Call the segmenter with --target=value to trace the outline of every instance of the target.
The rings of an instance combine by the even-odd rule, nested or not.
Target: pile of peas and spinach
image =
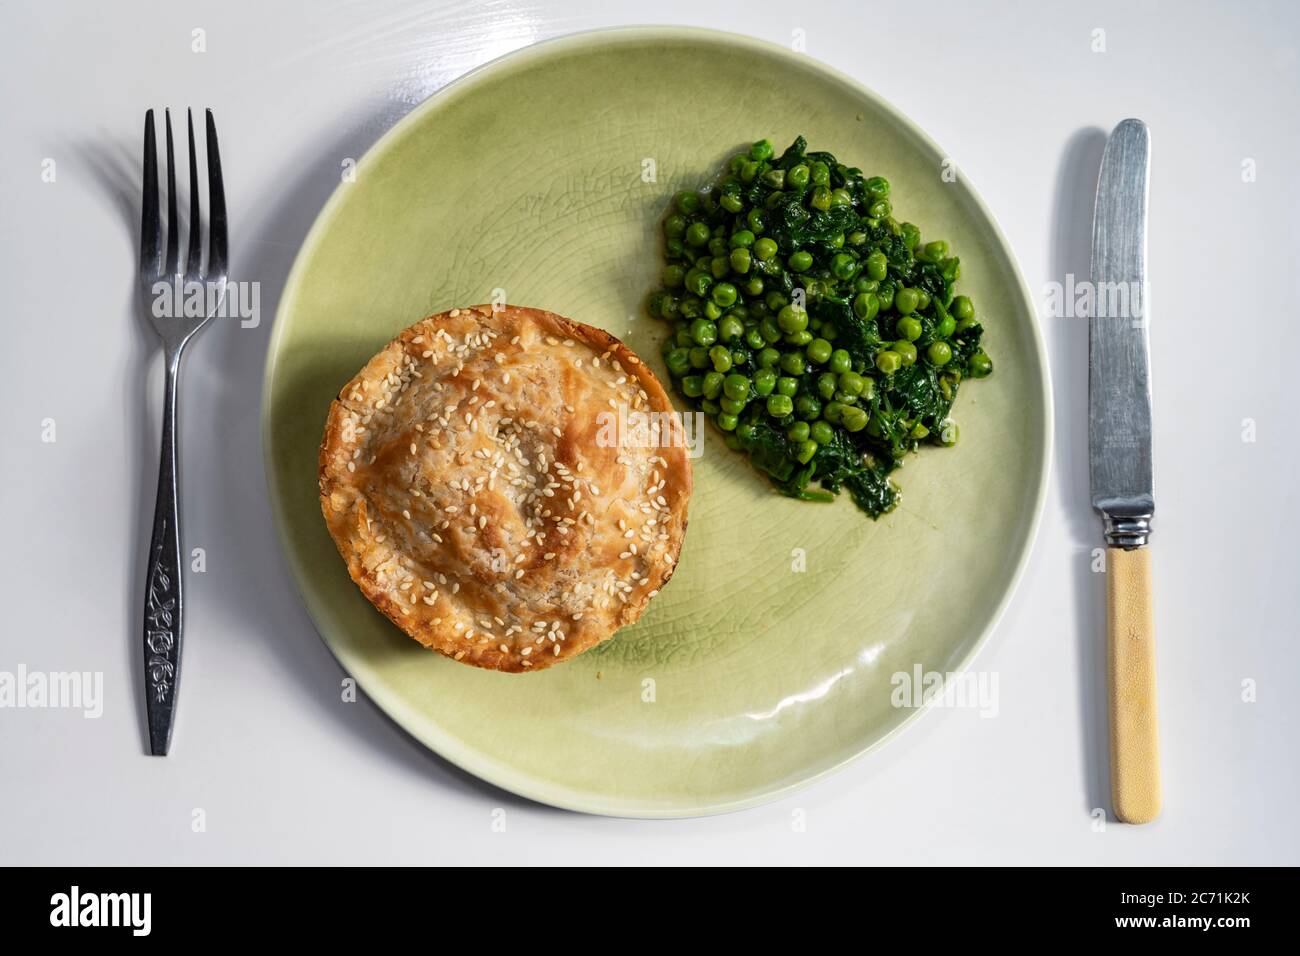
[[[662,354],[677,390],[717,424],[730,448],[745,452],[784,494],[807,500],[830,500],[843,487],[872,518],[894,508],[899,492],[887,475],[923,442],[946,446],[956,443],[957,427],[947,418],[962,379],[989,376],[993,363],[980,348],[982,330],[969,297],[953,293],[961,268],[943,239],[922,244],[917,226],[893,218],[889,182],[842,164],[829,152],[808,152],[803,136],[778,157],[766,138],[731,159],[721,180],[707,192],[681,191],[663,222],[667,261],[662,274],[663,290],[650,296],[648,312],[673,324]]]

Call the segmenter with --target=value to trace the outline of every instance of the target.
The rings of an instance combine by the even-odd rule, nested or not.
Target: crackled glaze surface
[[[961,669],[996,619],[1023,563],[1043,496],[1049,428],[1044,362],[1032,311],[1007,245],[965,180],[941,181],[942,152],[888,105],[806,57],[754,41],[699,31],[653,29],[582,35],[524,50],[468,76],[417,109],[359,163],[356,181],[340,187],[304,246],[282,301],[268,373],[264,423],[271,494],[286,551],[312,616],[330,648],[380,706],[422,741],[476,774],[535,799],[594,812],[677,816],[747,806],[825,773],[884,739],[916,711],[891,706],[891,674]],[[641,302],[654,281],[658,219],[675,189],[699,184],[740,144],[761,135],[783,144],[799,134],[892,182],[898,214],[949,240],[963,261],[963,288],[979,305],[998,372],[956,403],[963,441],[955,450],[925,450],[897,475],[904,494],[898,510],[874,524],[845,501],[821,507],[783,499],[711,432],[694,467],[691,522],[675,578],[635,625],[567,665],[520,679],[465,668],[422,651],[373,609],[349,581],[319,515],[315,472],[320,423],[338,386],[396,332],[432,311],[500,295],[610,330],[663,371],[657,355],[665,326],[642,315]]]

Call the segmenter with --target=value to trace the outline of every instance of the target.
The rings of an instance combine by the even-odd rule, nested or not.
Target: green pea
[[[853,256],[846,253],[839,253],[832,258],[830,266],[832,274],[838,279],[843,280],[851,279],[857,271],[857,261]]]
[[[677,193],[674,199],[674,203],[677,209],[683,214],[689,216],[696,212],[700,206],[700,197],[698,193],[686,190]]]
[[[783,334],[777,322],[769,316],[760,321],[758,328],[766,341],[770,343],[774,343],[780,340]]]
[[[830,400],[834,395],[837,389],[838,379],[837,375],[832,372],[825,372],[818,376],[816,384],[818,393],[825,400]]]
[[[774,154],[773,144],[769,140],[765,138],[753,143],[750,147],[748,154],[751,160],[758,161],[765,161],[771,159]]]
[[[854,372],[850,371],[846,371],[838,376],[837,383],[838,390],[850,396],[860,396],[866,386],[866,379]]]
[[[796,190],[802,190],[809,184],[810,178],[810,171],[807,165],[800,163],[787,170],[786,177],[786,181],[787,185]]]
[[[867,276],[871,279],[879,281],[886,277],[888,269],[888,260],[884,254],[878,250],[868,256],[866,262]]]
[[[744,331],[743,323],[735,315],[727,314],[722,317],[717,324],[719,340],[723,342],[731,342],[743,335]]]
[[[836,207],[852,205],[853,200],[852,194],[847,190],[843,188],[836,188],[831,191],[831,205]],[[842,245],[843,239],[842,234],[839,238],[837,245]]]
[[[787,438],[793,442],[800,443],[809,439],[810,432],[810,424],[806,421],[796,421],[787,429],[786,434]]]
[[[711,300],[704,302],[703,311],[704,317],[715,322],[721,318],[723,311],[721,307]]]
[[[913,313],[916,309],[919,301],[919,297],[916,290],[908,287],[903,287],[898,290],[894,298],[894,308],[901,314],[905,315]]]
[[[950,338],[954,333],[957,325],[956,320],[951,314],[945,314],[935,328],[935,333],[937,337],[945,339]]]
[[[883,219],[892,213],[892,205],[888,200],[882,199],[871,203],[868,207],[868,214],[870,218]]]
[[[798,379],[790,376],[780,376],[777,381],[775,390],[777,394],[783,395],[789,397],[794,396],[798,390]]]
[[[867,193],[872,199],[884,199],[888,197],[890,193],[890,184],[885,178],[878,176],[872,176],[865,181],[864,186]]]
[[[924,257],[931,262],[938,262],[946,256],[948,251],[948,243],[943,240],[935,240],[927,243],[924,247]]]
[[[879,313],[880,303],[877,293],[871,292],[865,292],[857,294],[853,301],[853,311],[860,318],[868,321],[872,319]]]
[[[756,297],[762,294],[764,288],[764,284],[762,278],[758,276],[752,276],[742,287],[747,296]]]
[[[703,384],[701,376],[693,375],[682,377],[680,384],[681,390],[687,397],[695,398],[700,397],[703,393]]]
[[[841,424],[850,432],[856,433],[865,428],[870,418],[866,410],[856,406],[844,406],[841,418]]]
[[[941,341],[936,341],[931,343],[927,350],[926,354],[928,359],[933,365],[941,367],[947,364],[952,359],[952,350],[948,343]]]
[[[746,229],[742,229],[732,234],[729,241],[729,245],[731,249],[744,248],[748,248],[754,245],[755,239],[754,233]]]
[[[734,415],[739,415],[744,409],[747,401],[739,399],[733,399],[725,395],[719,399],[719,405],[722,411]]]
[[[958,295],[953,300],[949,311],[959,320],[968,320],[974,318],[975,312],[971,298],[964,295]]]
[[[785,171],[779,168],[767,170],[762,176],[763,182],[774,189],[779,190],[783,188],[785,179]]]
[[[847,350],[841,349],[837,349],[832,352],[829,363],[829,371],[836,374],[842,373],[851,369],[851,357]]]
[[[811,254],[805,250],[800,250],[791,254],[787,261],[788,266],[794,271],[802,273],[808,270],[813,265],[813,258]]]
[[[728,242],[722,236],[715,234],[708,243],[708,253],[715,258],[725,258],[731,248]]]
[[[752,262],[752,258],[750,250],[746,248],[736,248],[731,251],[729,258],[729,263],[731,271],[742,275],[748,273],[751,267]]]
[[[713,257],[710,261],[709,268],[710,273],[715,280],[724,278],[730,273],[730,261],[729,256],[724,256],[721,255]]]
[[[766,345],[766,341],[762,336],[756,325],[745,330],[744,335],[744,339],[749,348],[757,351],[762,349]]]
[[[831,424],[823,420],[813,421],[810,427],[810,435],[811,439],[821,445],[830,444],[834,438],[834,429]]]
[[[760,350],[758,357],[758,363],[759,367],[769,369],[774,368],[778,365],[780,358],[780,351],[770,347],[766,347]]]
[[[914,342],[921,337],[923,330],[923,326],[919,320],[911,316],[906,316],[898,320],[896,327],[896,331],[902,338],[909,342]]]
[[[749,210],[746,216],[746,222],[750,230],[757,235],[765,231],[765,217],[762,210],[756,208]]]
[[[676,214],[670,214],[665,219],[663,223],[663,230],[666,236],[670,238],[675,238],[683,236],[686,232],[687,228],[687,224],[686,220],[683,216]]]
[[[982,351],[978,351],[971,356],[968,364],[970,374],[972,378],[981,378],[986,377],[992,372],[993,368],[992,362],[988,355]]]
[[[789,375],[796,376],[804,374],[806,370],[806,364],[804,356],[800,353],[796,352],[788,352],[782,355],[779,365],[782,371]]]
[[[854,231],[847,236],[846,240],[850,245],[857,246],[865,244],[868,238],[866,233],[859,231]]]
[[[715,345],[709,350],[709,355],[715,370],[720,373],[724,373],[730,370],[732,364],[731,351],[724,346],[720,345]]]
[[[665,362],[671,375],[675,377],[680,377],[690,370],[689,349],[677,347],[670,350],[665,357]]]
[[[803,309],[798,309],[792,305],[786,305],[780,311],[777,317],[777,324],[784,333],[792,333],[803,331],[808,326],[808,314]]]
[[[819,446],[815,441],[808,440],[798,444],[795,454],[796,460],[803,464],[808,463],[815,455]]]
[[[805,354],[809,360],[816,364],[825,364],[829,359],[832,354],[832,347],[830,342],[823,338],[816,338],[805,348]]]
[[[761,398],[771,394],[776,384],[777,376],[770,368],[760,368],[754,375],[753,382],[754,390]]]
[[[923,311],[930,305],[931,297],[929,293],[922,289],[916,289],[917,297],[917,310]]]
[[[724,380],[724,376],[720,372],[710,371],[702,377],[702,390],[703,394],[706,399],[713,400],[717,398],[721,392]]]
[[[724,381],[724,392],[728,398],[736,400],[748,399],[750,386],[750,380],[747,376],[737,373],[727,375]]]
[[[899,369],[902,363],[900,356],[897,352],[889,350],[883,350],[875,355],[875,363],[877,368],[884,374],[891,374]]]
[[[717,402],[705,398],[700,401],[699,406],[701,411],[710,416],[715,416],[721,412],[721,409]]]
[[[669,288],[679,288],[684,284],[685,270],[680,264],[669,264],[664,267],[661,278],[663,285]]]
[[[766,402],[766,410],[771,417],[778,418],[784,418],[792,414],[793,410],[793,401],[789,396],[782,394],[772,394],[767,397]]]
[[[765,262],[770,260],[774,257],[778,250],[777,242],[769,238],[761,238],[756,240],[753,246],[753,254],[761,261]]]
[[[820,416],[822,409],[822,402],[811,394],[803,394],[796,397],[795,402],[795,414],[801,419],[812,421]]]
[[[734,431],[738,423],[738,416],[721,410],[718,414],[715,420],[719,428],[725,431]]]
[[[828,422],[832,424],[837,424],[841,421],[844,409],[852,406],[849,406],[837,401],[831,401],[826,403],[823,409],[823,418]]]
[[[815,186],[827,186],[830,181],[830,168],[826,163],[818,161],[811,164],[810,175],[810,182]]]
[[[683,241],[680,237],[674,236],[666,239],[665,246],[666,255],[670,258],[679,258],[684,257],[685,249]]]
[[[802,348],[813,342],[814,337],[813,333],[806,329],[784,335],[782,340],[793,347]]]
[[[820,211],[824,211],[829,210],[832,204],[832,195],[830,190],[824,185],[818,185],[813,190],[808,203],[814,208]]]
[[[704,369],[711,366],[707,348],[697,346],[690,349],[689,356],[691,366],[696,369]]]
[[[699,345],[705,347],[713,345],[717,339],[717,327],[715,323],[705,318],[700,318],[692,322],[690,329],[692,339]]]
[[[706,294],[712,284],[712,280],[709,275],[695,268],[687,272],[684,283],[686,289],[698,296],[702,296]]]
[[[710,231],[707,225],[701,222],[697,222],[692,224],[686,229],[685,238],[688,244],[695,247],[701,247],[706,245],[710,238]]]
[[[928,427],[919,422],[910,430],[909,435],[912,439],[919,440],[923,439],[930,434]]]
[[[909,366],[915,363],[917,356],[917,350],[914,344],[905,340],[899,340],[892,344],[891,348],[899,357],[903,366]]]
[[[920,238],[920,232],[918,227],[911,223],[905,222],[900,225],[901,236],[909,249],[914,249],[919,242]]]
[[[742,366],[747,364],[750,355],[744,349],[736,348],[731,351],[731,355],[733,366]]]
[[[720,282],[714,286],[711,292],[711,299],[718,305],[723,308],[729,307],[735,303],[738,296],[738,292],[734,285],[724,282]]]

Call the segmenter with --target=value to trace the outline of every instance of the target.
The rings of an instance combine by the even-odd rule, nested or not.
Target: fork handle
[[[1126,823],[1141,824],[1154,820],[1161,810],[1161,790],[1157,734],[1155,658],[1149,548],[1141,547],[1130,550],[1108,548],[1108,671],[1109,675],[1112,803],[1117,818]]]
[[[180,545],[176,399],[182,346],[167,346],[159,476],[155,511],[146,578],[143,627],[145,692],[151,755],[164,756],[168,752],[173,725],[181,652],[183,625],[182,579]]]

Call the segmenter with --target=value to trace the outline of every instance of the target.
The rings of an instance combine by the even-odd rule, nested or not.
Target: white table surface
[[[0,553],[4,600],[0,669],[102,671],[105,701],[99,720],[65,709],[0,709],[0,863],[335,863],[740,862],[1190,864],[1300,863],[1297,624],[1300,619],[1300,450],[1286,397],[1296,382],[1296,259],[1300,214],[1300,7],[1289,3],[699,3],[501,1],[490,3],[143,3],[135,14],[101,2],[6,4],[0,9],[0,280],[5,296],[3,371],[7,411],[0,419],[7,545]],[[1000,676],[1000,716],[935,710],[882,750],[792,798],[724,817],[668,822],[598,819],[538,806],[480,783],[422,749],[366,701],[341,702],[341,673],[300,605],[270,524],[258,427],[262,370],[275,304],[297,249],[348,157],[356,158],[403,113],[462,72],[522,45],[569,32],[641,21],[732,28],[783,44],[803,29],[808,54],[852,74],[906,112],[943,145],[1001,220],[1032,291],[1088,271],[1091,194],[1103,133],[1126,115],[1145,118],[1153,133],[1151,316],[1159,515],[1154,536],[1165,813],[1150,827],[1096,826],[1092,808],[1106,807],[1102,577],[1089,569],[1101,530],[1086,501],[1086,326],[1079,319],[1042,319],[1055,383],[1057,444],[1046,511],[1026,576],[978,664]],[[173,755],[144,757],[137,652],[143,562],[154,498],[161,363],[132,305],[142,110],[208,104],[219,116],[232,228],[233,273],[262,282],[262,325],[216,324],[188,355],[182,390],[185,547],[206,550],[206,572],[188,575],[185,668]],[[192,52],[193,29],[205,30],[206,52]],[[42,441],[44,420],[54,419],[56,442]],[[1243,161],[1254,160],[1256,181],[1243,183]],[[1105,52],[1093,52],[1094,29],[1105,30]]]

